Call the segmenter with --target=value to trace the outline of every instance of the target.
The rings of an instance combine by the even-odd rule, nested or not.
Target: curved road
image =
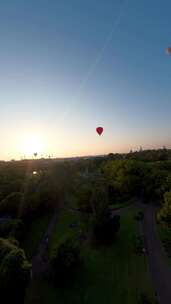
[[[144,214],[143,229],[144,233],[145,245],[147,253],[149,268],[152,278],[153,285],[158,299],[160,304],[171,304],[171,269],[168,264],[167,259],[160,240],[159,239],[157,233],[157,228],[155,218],[156,207],[149,205],[151,206],[141,206],[144,210]]]
[[[144,240],[146,250],[149,269],[151,275],[153,287],[158,300],[160,304],[171,304],[171,269],[168,264],[167,257],[157,233],[157,227],[155,219],[155,215],[157,208],[153,205],[148,205],[140,203],[137,203],[134,207],[142,209],[144,212],[143,228]],[[134,206],[131,205],[124,208],[113,211],[113,214],[123,214]]]

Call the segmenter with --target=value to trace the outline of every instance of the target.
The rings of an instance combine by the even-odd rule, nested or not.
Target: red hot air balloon
[[[96,129],[96,133],[97,132],[99,136],[103,133],[103,128],[101,127],[97,127]]]
[[[167,47],[169,48],[165,48],[167,49],[165,51],[167,55],[171,55],[171,47]]]

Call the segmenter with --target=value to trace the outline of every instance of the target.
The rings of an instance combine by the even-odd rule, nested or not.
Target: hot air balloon
[[[167,55],[171,55],[171,46],[167,48],[166,49],[165,51]]]
[[[97,132],[99,136],[103,133],[103,128],[101,127],[97,127],[96,129],[96,133]]]

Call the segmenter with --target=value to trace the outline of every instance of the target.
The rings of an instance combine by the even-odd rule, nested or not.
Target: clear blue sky
[[[165,55],[165,48],[171,44],[171,2],[167,0],[145,0],[141,1],[133,0],[35,0],[25,1],[5,0],[0,2],[0,130],[1,140],[0,159],[19,158],[23,152],[23,142],[27,141],[27,137],[34,137],[32,150],[36,149],[36,140],[37,146],[44,145],[42,153],[60,156],[95,154],[101,154],[111,152],[126,151],[137,148],[141,145],[145,148],[164,146],[171,147],[171,57]],[[95,128],[101,124],[105,129],[104,136],[98,137],[95,132]]]

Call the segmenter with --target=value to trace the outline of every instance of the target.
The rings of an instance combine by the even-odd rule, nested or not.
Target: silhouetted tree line
[[[110,204],[135,196],[137,196],[145,200],[154,199],[164,201],[164,193],[170,190],[171,182],[171,160],[160,160],[162,155],[166,155],[170,154],[170,150],[164,149],[159,150],[151,150],[147,151],[133,152],[123,156],[122,154],[110,154],[109,156],[85,159],[79,159],[75,161],[54,162],[50,161],[45,163],[41,160],[1,163],[0,166],[0,216],[9,216],[12,218],[18,218],[22,220],[30,219],[36,216],[57,208],[60,204],[65,202],[67,194],[75,194],[80,209],[95,210],[96,202],[101,200],[98,196],[103,197],[104,202],[107,199]],[[98,184],[100,179],[101,184],[100,191]],[[99,194],[101,190],[104,194]],[[37,174],[33,175],[34,170]]]

